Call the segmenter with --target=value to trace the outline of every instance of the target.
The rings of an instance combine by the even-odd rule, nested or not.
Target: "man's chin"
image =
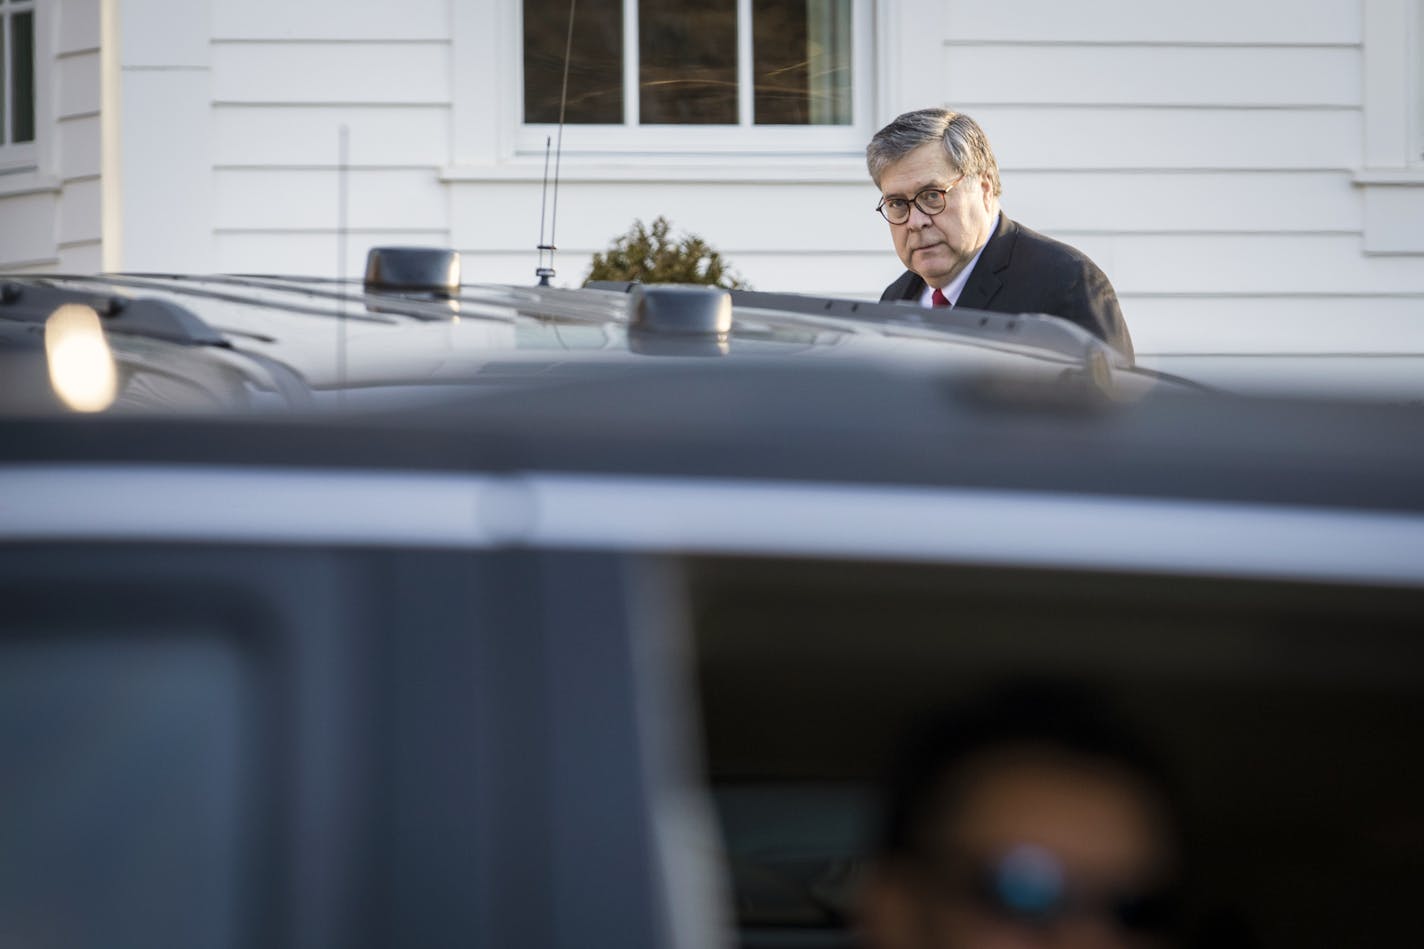
[[[909,268],[931,283],[937,286],[948,282],[953,277],[955,270],[955,262],[946,255],[942,254],[917,254],[911,256],[912,264]]]

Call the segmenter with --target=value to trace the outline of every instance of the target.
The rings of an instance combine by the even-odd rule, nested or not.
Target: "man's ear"
[[[917,925],[913,894],[906,882],[903,871],[883,863],[875,865],[864,879],[858,895],[858,913],[861,942],[868,949],[914,949],[917,945]]]
[[[991,181],[985,176],[980,176],[979,179],[981,190],[981,197],[986,211],[992,212],[994,199],[993,188]]]

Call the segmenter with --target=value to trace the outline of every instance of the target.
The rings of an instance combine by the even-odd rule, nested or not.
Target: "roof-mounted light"
[[[461,279],[459,252],[450,249],[415,247],[376,247],[369,250],[363,288],[368,292],[401,293],[423,293],[443,297],[458,296]]]
[[[672,285],[634,287],[629,302],[629,327],[632,332],[665,336],[726,337],[732,329],[732,306],[730,293],[716,287]]]
[[[632,286],[628,308],[628,344],[631,352],[648,355],[719,356],[728,353],[732,319],[731,295],[726,291],[715,287],[675,285]]]

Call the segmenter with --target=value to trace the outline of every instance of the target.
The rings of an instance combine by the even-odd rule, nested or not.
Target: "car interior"
[[[854,945],[856,887],[876,835],[887,754],[910,724],[933,711],[1019,680],[1058,681],[1093,692],[1159,752],[1176,786],[1186,857],[1183,940],[1186,945],[1330,947],[1408,942],[1417,926],[1412,900],[1424,884],[1424,773],[1417,750],[1424,725],[1424,596],[1418,591],[1261,580],[890,564],[705,558],[688,564],[707,775],[715,797],[743,947]]]
[[[888,756],[908,727],[930,713],[1024,679],[1067,683],[1095,694],[1160,754],[1174,783],[1186,855],[1184,947],[1412,945],[1424,872],[1424,589],[1227,577],[732,556],[679,557],[624,574],[620,556],[219,550],[93,546],[5,550],[0,675],[1,835],[24,860],[0,861],[0,908],[17,943],[62,919],[57,945],[141,945],[163,931],[174,945],[257,945],[297,925],[344,934],[342,945],[397,944],[386,930],[344,930],[374,915],[411,937],[406,944],[509,944],[551,922],[555,897],[531,882],[529,905],[470,902],[482,885],[562,872],[591,919],[632,920],[657,886],[633,887],[645,865],[609,870],[608,855],[637,855],[626,841],[649,826],[640,811],[628,657],[618,655],[626,581],[685,595],[703,769],[722,839],[716,848],[743,948],[856,946],[857,894],[880,823]],[[541,725],[541,686],[565,713],[559,730]],[[299,851],[286,849],[297,826],[322,830]],[[453,829],[488,848],[447,847]],[[519,634],[471,637],[466,623]],[[544,651],[540,628],[570,648]]]

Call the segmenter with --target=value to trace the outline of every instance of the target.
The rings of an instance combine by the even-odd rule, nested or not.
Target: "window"
[[[35,109],[34,0],[0,0],[0,147],[35,142]]]
[[[564,117],[568,125],[604,127],[585,130],[578,140],[648,144],[658,135],[704,146],[725,139],[728,125],[747,130],[738,140],[792,132],[803,142],[859,141],[860,133],[851,131],[869,109],[857,99],[856,85],[865,86],[856,35],[869,36],[869,28],[855,29],[869,4],[837,0],[577,0]],[[522,20],[522,124],[533,133],[520,144],[542,146],[547,126],[559,122],[570,0],[524,0]]]

